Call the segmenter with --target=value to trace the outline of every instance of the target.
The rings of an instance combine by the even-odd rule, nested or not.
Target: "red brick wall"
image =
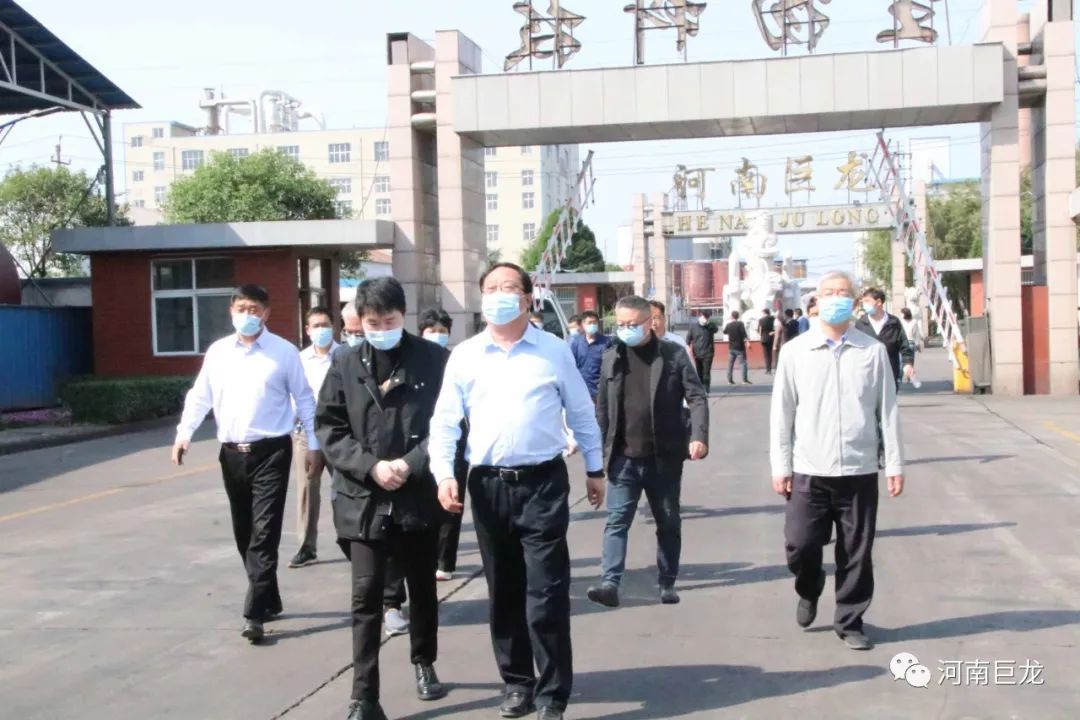
[[[983,273],[981,270],[971,271],[969,278],[970,286],[970,312],[971,316],[982,316],[985,312],[985,292],[983,278]]]
[[[116,376],[196,374],[202,362],[201,355],[154,357],[153,352],[150,265],[151,258],[163,255],[142,252],[94,254],[91,259],[91,284],[95,371],[99,375]],[[236,285],[252,282],[262,285],[270,293],[272,309],[268,326],[271,331],[294,342],[298,342],[297,263],[292,249],[241,251],[233,252]],[[194,255],[181,253],[176,257],[191,257]],[[224,253],[219,251],[212,254],[219,257]]]

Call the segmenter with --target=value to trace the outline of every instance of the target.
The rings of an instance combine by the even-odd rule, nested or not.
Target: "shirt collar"
[[[264,345],[264,341],[269,331],[264,328],[252,343],[250,347],[254,348],[255,347],[262,349]],[[235,333],[234,337],[235,347],[240,347],[246,350],[250,348],[242,342],[240,333]]]
[[[512,347],[516,346],[522,342],[526,342],[532,345],[537,345],[540,338],[540,333],[546,332],[536,328],[532,323],[528,323],[523,337],[514,343]],[[489,329],[484,330],[485,349],[498,346]]]
[[[812,349],[819,349],[825,347],[835,347],[842,344],[848,344],[857,347],[866,347],[868,337],[856,329],[854,323],[850,323],[847,329],[843,335],[840,342],[832,342],[825,335],[821,327],[822,323],[820,321],[816,323],[811,323],[811,327],[805,334],[809,336]]]
[[[301,356],[305,358],[309,358],[313,359],[317,357],[315,353],[315,347],[313,343],[304,348],[301,352]],[[319,359],[329,359],[337,349],[340,344],[333,340],[324,357]]]

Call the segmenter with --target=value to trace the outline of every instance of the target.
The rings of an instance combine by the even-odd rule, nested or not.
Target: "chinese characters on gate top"
[[[513,4],[513,10],[525,17],[525,24],[519,29],[521,46],[505,57],[504,70],[511,70],[526,60],[531,71],[533,59],[553,58],[553,69],[559,69],[583,47],[573,31],[585,21],[585,17],[564,8],[559,0],[549,0],[547,14],[540,14],[534,7],[534,0],[521,0]],[[769,48],[786,56],[790,47],[804,45],[809,53],[814,52],[832,20],[820,9],[832,0],[748,0],[763,39]],[[687,39],[697,35],[706,3],[689,0],[635,0],[623,9],[634,17],[634,60],[636,64],[645,64],[645,32],[649,30],[676,30],[676,47],[686,61]],[[864,0],[882,5],[892,18],[892,27],[877,33],[876,41],[898,47],[901,40],[934,44],[940,35],[934,25],[937,5],[947,7],[948,0]]]

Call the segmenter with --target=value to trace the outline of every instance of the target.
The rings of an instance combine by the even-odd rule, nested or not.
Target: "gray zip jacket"
[[[877,473],[879,469],[878,446],[883,441],[886,475],[903,475],[902,441],[894,378],[884,344],[850,326],[840,344],[830,343],[815,323],[809,331],[782,346],[772,394],[770,432],[770,459],[773,477],[786,477],[796,473],[817,476],[836,477]]]

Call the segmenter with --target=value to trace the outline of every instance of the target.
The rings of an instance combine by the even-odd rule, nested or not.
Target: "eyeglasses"
[[[835,296],[844,297],[854,297],[853,293],[850,289],[844,288],[827,288],[825,289],[819,289],[817,293],[819,297],[831,297]]]
[[[649,321],[639,323],[625,322],[616,322],[616,328],[621,329],[634,329],[643,328]]]
[[[508,281],[500,285],[492,284],[485,285],[482,289],[482,294],[490,294],[496,292],[501,292],[522,295],[525,293],[524,288],[519,284],[512,281]]]

